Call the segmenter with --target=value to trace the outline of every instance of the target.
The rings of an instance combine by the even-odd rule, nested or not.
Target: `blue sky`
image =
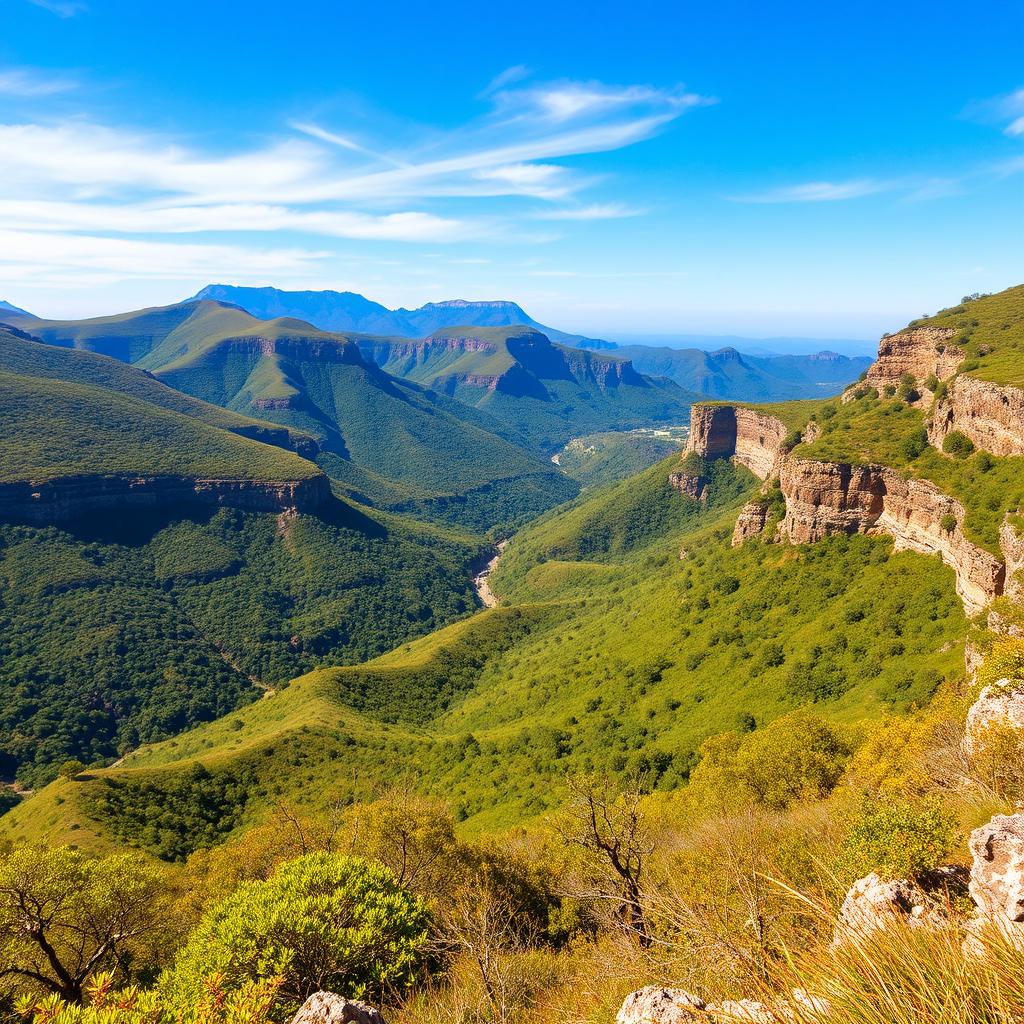
[[[520,2],[514,5],[215,2],[165,4],[95,0],[0,0],[0,296],[47,316],[89,315],[178,300],[210,281],[356,290],[394,307],[447,298],[513,298],[544,323],[597,335],[685,332],[869,338],[972,293],[1024,282],[1024,7],[1019,3],[790,3]]]

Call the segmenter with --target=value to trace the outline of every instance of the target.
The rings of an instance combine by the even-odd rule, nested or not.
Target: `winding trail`
[[[485,566],[474,578],[473,585],[481,601],[486,608],[498,607],[499,601],[491,589],[489,583],[489,578],[497,565],[504,550],[508,544],[508,540],[503,540],[497,544],[497,553],[487,562]]]

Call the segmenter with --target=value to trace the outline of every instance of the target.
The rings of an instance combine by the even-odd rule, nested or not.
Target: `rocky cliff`
[[[812,543],[836,533],[883,533],[893,537],[897,549],[938,555],[956,572],[957,590],[969,614],[975,614],[1003,591],[1007,571],[1004,562],[970,542],[962,532],[964,507],[928,481],[907,479],[890,467],[875,465],[862,466],[793,458],[783,448],[788,428],[779,420],[752,409],[721,405],[697,405],[692,410],[689,449],[706,458],[732,457],[763,480],[778,477],[786,508],[779,535],[795,543]],[[756,534],[759,515],[746,508],[733,538],[738,543]]]
[[[929,442],[940,448],[942,441],[951,430],[957,430],[968,436],[976,447],[1000,456],[1024,456],[1024,390],[1010,386],[1004,386],[959,374],[948,383],[945,396],[936,402],[931,414]]]
[[[866,382],[881,391],[886,385],[898,387],[904,375],[909,373],[917,382],[922,383],[932,374],[941,381],[952,375],[964,357],[963,350],[949,344],[956,331],[951,328],[922,327],[908,329],[881,339],[876,360],[867,371]]]
[[[261,481],[249,479],[198,479],[179,476],[137,476],[117,474],[113,475],[77,475],[39,481],[20,481],[0,483],[0,520],[46,525],[67,522],[85,514],[112,509],[165,506],[180,504],[221,505],[257,512],[278,512],[291,509],[301,512],[317,511],[331,500],[329,479],[322,474],[291,481]]]

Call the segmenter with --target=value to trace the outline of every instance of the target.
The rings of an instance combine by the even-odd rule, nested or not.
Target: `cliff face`
[[[784,456],[783,443],[788,432],[782,421],[747,408],[735,406],[694,405],[691,411],[691,431],[687,449],[708,458],[732,457],[762,479],[778,475]]]
[[[1024,456],[1024,391],[1016,387],[1002,386],[960,374],[949,383],[945,398],[935,404],[929,434],[930,443],[941,448],[942,439],[952,430],[958,430],[967,435],[977,447],[999,456]]]
[[[933,374],[940,380],[952,375],[964,357],[963,350],[947,344],[956,332],[951,328],[920,327],[904,330],[885,338],[880,342],[876,361],[868,368],[866,380],[869,385],[880,390],[887,385],[898,386],[904,374],[909,373],[919,384]]]
[[[141,476],[119,475],[84,475],[70,476],[41,481],[19,481],[0,484],[0,520],[24,522],[40,525],[63,523],[85,514],[110,509],[129,507],[151,507],[180,504],[223,505],[256,512],[279,512],[290,509],[302,512],[312,512],[324,506],[331,498],[330,482],[324,474],[291,481],[201,479],[173,476]]]
[[[836,533],[883,533],[893,537],[896,549],[939,555],[956,573],[957,591],[970,615],[982,610],[987,603],[1003,592],[1007,569],[1004,562],[970,542],[962,533],[964,506],[927,481],[905,479],[894,469],[877,465],[861,466],[792,458],[781,447],[787,432],[783,422],[752,410],[728,406],[693,406],[689,449],[706,458],[732,457],[764,480],[778,476],[786,507],[779,534],[794,543],[812,543]],[[762,531],[765,521],[751,504],[743,510],[733,535],[736,544]],[[946,530],[951,518],[956,525]],[[1020,557],[1024,563],[1024,541]]]

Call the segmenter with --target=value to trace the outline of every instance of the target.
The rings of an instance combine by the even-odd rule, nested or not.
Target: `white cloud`
[[[1009,93],[970,104],[965,111],[965,115],[988,123],[1003,124],[1003,133],[1014,138],[1024,134],[1024,88],[1019,88]]]
[[[78,84],[74,79],[63,75],[55,75],[36,68],[0,68],[0,95],[30,98],[37,97],[44,97],[76,89]]]
[[[1024,135],[1024,114],[1009,123],[1004,130],[1004,133],[1010,136],[1019,136]]]
[[[507,86],[526,78],[531,74],[531,70],[527,65],[519,64],[509,67],[495,76],[482,92],[482,96],[489,96]]]
[[[840,201],[859,198],[887,191],[894,187],[893,183],[874,179],[857,179],[848,181],[834,182],[825,181],[804,183],[771,189],[760,192],[730,196],[731,201],[750,203],[772,204],[779,203],[808,203]]]
[[[538,219],[570,221],[583,221],[617,219],[639,216],[647,211],[615,202],[611,203],[591,204],[585,206],[543,211],[535,215]]]

